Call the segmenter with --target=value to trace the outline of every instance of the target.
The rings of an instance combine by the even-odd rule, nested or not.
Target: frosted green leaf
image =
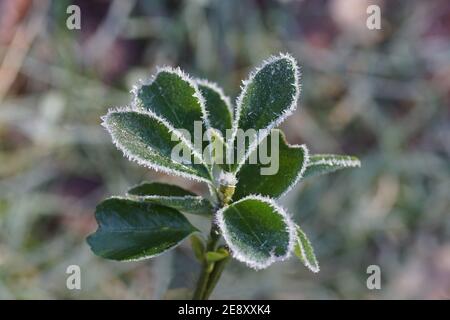
[[[271,134],[262,141],[262,142],[249,158],[245,164],[239,170],[237,176],[238,183],[232,199],[236,201],[250,194],[257,194],[277,198],[289,191],[301,178],[306,167],[308,156],[308,149],[303,145],[289,145],[286,141],[283,132],[277,129],[273,129]],[[260,158],[258,158],[258,163],[252,164],[248,161],[254,156],[256,157],[265,144],[267,147],[267,154],[270,159],[270,163],[266,164],[262,164]],[[278,143],[274,145],[275,150],[272,150],[272,139],[278,139]],[[276,173],[272,174],[270,167],[274,170],[277,165],[279,170]],[[265,168],[266,172],[260,171]],[[269,162],[266,158],[264,162]],[[274,163],[278,160],[278,165]],[[275,153],[278,149],[278,155]]]
[[[308,162],[304,175],[305,178],[329,173],[345,168],[360,167],[361,163],[359,159],[353,156],[344,155],[322,154],[317,154],[315,155],[311,155]]]
[[[213,209],[212,204],[206,199],[194,193],[177,186],[158,182],[145,182],[132,188],[128,192],[129,195],[138,200],[150,202],[170,207],[186,213],[207,216],[211,216]]]
[[[165,120],[175,129],[186,129],[190,134],[192,140],[194,136],[194,125],[195,121],[203,121],[205,129],[209,127],[208,115],[205,109],[205,102],[195,82],[187,75],[178,68],[175,69],[167,67],[161,68],[149,84],[143,84],[133,90],[135,97],[134,103],[136,107],[141,107],[154,113]]]
[[[235,258],[255,269],[262,269],[267,267],[276,261],[286,260],[293,248],[296,236],[295,231],[295,227],[290,218],[283,209],[277,206],[271,199],[259,196],[250,196],[233,203],[217,212],[217,222],[225,240]]]
[[[261,129],[269,130],[277,126],[296,109],[298,99],[300,92],[300,75],[297,63],[290,55],[280,54],[281,55],[271,57],[252,73],[250,75],[248,80],[244,81],[244,86],[237,100],[236,112],[233,127],[234,134],[236,134],[238,129],[245,131],[249,129],[259,130]],[[246,156],[256,148],[258,142],[256,139],[254,143],[246,146]],[[245,159],[237,159],[237,163],[242,163]]]
[[[195,163],[193,155],[190,164],[173,161],[171,155],[173,149],[176,145],[184,143],[180,141],[172,141],[172,131],[165,123],[153,115],[141,110],[118,109],[112,110],[103,118],[103,124],[112,137],[114,143],[124,154],[128,158],[142,165],[156,170],[189,178],[196,180],[208,182],[210,178],[209,172],[205,165]]]
[[[222,137],[226,137],[226,130],[232,128],[232,118],[231,105],[230,101],[228,97],[224,95],[223,90],[214,83],[210,82],[206,80],[197,80],[196,82],[201,93],[204,98],[205,103],[205,107],[208,114],[209,122],[212,128],[217,129],[222,135]]]
[[[195,227],[191,225],[183,215],[174,209],[150,203],[118,198],[110,198],[99,204],[96,209],[96,218],[99,226],[96,232],[88,237],[87,241],[94,253],[104,258],[123,261],[139,260],[153,257],[173,248],[190,235],[198,231]]]
[[[313,272],[316,273],[320,271],[320,268],[317,260],[315,256],[313,248],[309,240],[306,235],[297,224],[296,228],[297,234],[297,238],[296,243],[294,249],[295,254],[305,266]]]
[[[266,61],[250,75],[249,79],[244,82],[244,87],[237,101],[236,120],[238,127],[244,130],[252,128],[256,130],[263,129],[278,124],[295,109],[300,89],[299,78],[299,71],[296,61],[289,55],[282,54],[270,58]]]

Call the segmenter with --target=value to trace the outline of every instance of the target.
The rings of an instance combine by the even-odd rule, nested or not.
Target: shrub
[[[275,262],[284,260],[294,253],[304,265],[314,272],[319,272],[319,267],[312,246],[306,235],[290,216],[276,201],[302,179],[344,168],[361,166],[359,160],[354,157],[339,155],[309,155],[306,145],[288,145],[282,132],[275,128],[295,110],[300,92],[300,73],[297,63],[290,55],[282,54],[270,58],[254,71],[245,82],[233,110],[229,99],[217,85],[204,80],[192,79],[179,69],[161,68],[149,83],[141,83],[133,89],[134,99],[130,107],[111,109],[103,118],[103,124],[110,134],[114,143],[127,158],[151,169],[191,179],[208,184],[211,196],[206,198],[174,185],[148,181],[130,189],[125,197],[110,197],[96,207],[96,217],[99,227],[87,240],[93,252],[104,258],[122,261],[140,260],[154,257],[174,248],[189,237],[196,257],[203,265],[194,295],[194,299],[207,299],[212,292],[228,260],[232,257],[255,269],[263,269]],[[274,174],[262,174],[265,164],[256,157],[269,140],[275,143],[267,147],[277,156],[278,168]],[[184,217],[184,213],[199,215],[211,220],[211,233],[206,237]],[[257,130],[258,135],[244,141],[244,152],[240,154],[236,143],[238,131]],[[194,144],[188,137],[197,136],[195,122],[206,131],[206,141]],[[188,161],[174,161],[173,152],[177,147],[188,153]],[[218,149],[224,151],[226,161],[219,161]],[[255,155],[256,163],[248,161]]]

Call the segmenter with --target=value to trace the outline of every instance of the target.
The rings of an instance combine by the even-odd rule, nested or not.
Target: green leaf
[[[191,245],[195,256],[199,261],[203,261],[206,248],[205,244],[203,239],[194,234],[192,235],[191,236]]]
[[[199,231],[180,213],[174,209],[146,202],[142,202],[119,198],[110,198],[99,204],[96,209],[96,218],[99,226],[96,232],[88,237],[87,241],[92,250],[95,254],[104,258],[122,261],[140,260],[142,259],[151,258],[177,246],[180,242],[193,233]]]
[[[225,240],[235,258],[256,269],[262,269],[267,267],[276,261],[281,261],[288,257],[294,245],[295,239],[295,227],[290,218],[283,209],[277,206],[271,199],[259,196],[251,196],[233,203],[217,212],[217,222]]]
[[[207,147],[209,152],[205,158],[209,159],[211,161],[208,163],[213,163],[211,172],[217,172],[218,169],[222,168],[226,170],[230,167],[226,162],[227,145],[221,133],[217,129],[213,129],[209,131],[209,139],[211,143]]]
[[[205,100],[205,106],[208,116],[211,127],[217,129],[221,133],[224,138],[226,137],[226,130],[232,128],[232,109],[230,101],[228,97],[224,95],[223,90],[214,83],[212,83],[206,80],[196,80],[197,84],[200,91]]]
[[[294,249],[295,254],[305,266],[313,272],[316,273],[320,271],[320,268],[317,260],[315,256],[313,248],[309,240],[305,234],[297,224],[296,228],[297,232],[297,238],[296,243]]]
[[[305,178],[324,174],[333,172],[341,169],[355,167],[360,167],[361,163],[359,159],[355,157],[346,155],[319,154],[310,156],[304,175]]]
[[[291,56],[284,54],[271,57],[266,61],[255,71],[251,73],[248,80],[244,81],[244,86],[237,100],[236,112],[233,127],[233,132],[236,136],[238,128],[243,130],[244,132],[250,129],[259,130],[264,129],[268,135],[269,130],[277,126],[296,109],[298,99],[300,92],[300,73],[296,61]],[[258,143],[258,138],[255,142],[245,146],[246,156],[255,149]],[[245,161],[245,157],[236,160],[239,164]]]
[[[128,190],[128,194],[139,196],[150,196],[154,195],[161,196],[171,196],[176,197],[193,196],[197,196],[196,194],[179,186],[165,183],[157,182],[145,182],[133,187]]]
[[[255,151],[250,155],[247,161],[239,170],[237,175],[238,183],[232,199],[237,200],[251,194],[258,194],[275,198],[279,197],[289,191],[301,178],[306,167],[308,155],[308,149],[303,145],[289,145],[286,141],[283,132],[277,129],[273,129],[270,136],[266,137]],[[249,163],[252,159],[257,159],[256,155],[262,151],[264,145],[267,145],[267,152],[261,152],[270,158],[270,164],[263,164],[258,156],[258,162],[253,164]],[[265,163],[269,162],[268,159],[264,159]],[[274,171],[278,168],[277,172]]]
[[[187,75],[178,68],[175,69],[167,67],[158,70],[158,72],[151,83],[142,85],[134,89],[135,98],[134,103],[136,106],[144,108],[154,113],[165,120],[175,129],[186,129],[190,134],[193,140],[194,136],[194,121],[203,121],[207,128],[209,123],[203,97],[200,92],[195,82]]]
[[[208,262],[216,262],[224,259],[228,257],[229,255],[227,251],[226,250],[222,250],[220,251],[211,251],[206,253],[206,258]]]
[[[110,110],[107,115],[103,117],[103,124],[111,135],[114,143],[125,155],[127,158],[147,167],[160,171],[193,179],[206,182],[210,181],[210,175],[208,170],[204,164],[196,164],[196,160],[200,163],[199,158],[183,141],[172,141],[172,131],[159,119],[148,113],[142,110],[118,109],[115,110]],[[177,146],[183,146],[192,154],[190,163],[175,162],[172,158],[172,151]]]
[[[250,76],[248,80],[243,83],[245,84],[237,103],[236,120],[239,128],[246,130],[252,128],[256,130],[263,129],[269,127],[271,123],[279,123],[291,113],[295,109],[300,89],[299,78],[299,71],[296,61],[289,55],[282,54],[270,58],[266,61],[254,72]]]
[[[177,186],[158,182],[145,182],[132,188],[128,191],[128,195],[134,196],[138,200],[150,202],[170,207],[186,213],[207,216],[211,216],[213,209],[212,204],[206,199],[194,193]]]

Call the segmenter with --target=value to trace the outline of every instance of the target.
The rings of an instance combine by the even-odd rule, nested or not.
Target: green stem
[[[193,300],[203,300],[208,299],[217,284],[226,265],[230,258],[229,256],[222,260],[215,262],[211,262],[207,261],[206,257],[203,257],[202,262],[202,269],[193,296]],[[219,188],[219,193],[214,187],[209,189],[215,192],[215,194],[220,202],[220,208],[226,206],[231,200],[235,189],[234,186],[225,186],[221,185]],[[210,252],[215,251],[218,243],[221,237],[219,228],[214,221],[212,224],[210,233],[206,247],[206,252]]]
[[[208,267],[208,263],[205,261],[202,268],[200,276],[198,280],[196,288],[194,292],[193,299],[194,300],[203,300],[203,296],[208,282],[209,276]]]
[[[213,291],[219,280],[226,265],[230,259],[230,255],[222,260],[219,261],[214,264],[214,267],[210,274],[203,298],[203,299],[207,300]]]
[[[201,300],[205,299],[205,294],[208,289],[208,285],[209,279],[211,274],[214,269],[215,263],[206,261],[205,258],[202,263],[202,268],[198,282],[193,296],[193,300]],[[206,252],[215,250],[218,242],[220,239],[220,235],[217,226],[213,223],[207,245]]]

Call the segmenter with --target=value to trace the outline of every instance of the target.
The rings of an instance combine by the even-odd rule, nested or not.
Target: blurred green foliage
[[[190,74],[215,80],[234,98],[238,95],[237,88],[252,66],[273,53],[290,52],[302,65],[302,91],[299,110],[282,125],[290,143],[304,143],[314,147],[313,153],[346,153],[360,156],[363,168],[315,178],[291,191],[283,201],[310,237],[321,265],[321,273],[311,274],[293,259],[257,273],[234,261],[212,298],[269,298],[282,299],[311,298],[450,298],[450,160],[450,6],[448,1],[371,1],[367,0],[299,1],[216,1],[212,0],[180,1],[75,1],[81,8],[81,30],[68,30],[65,25],[69,1],[5,1],[0,2],[0,188],[0,299],[109,298],[181,298],[193,285],[198,268],[187,243],[168,255],[138,263],[118,263],[95,258],[85,242],[85,236],[95,229],[93,214],[95,204],[107,196],[124,193],[128,187],[145,180],[157,179],[180,184],[197,192],[206,192],[204,186],[153,172],[125,160],[99,124],[108,107],[126,105],[130,98],[129,91],[136,79],[149,77],[158,65],[179,66]],[[367,4],[378,3],[382,9],[382,30],[368,30],[365,26]],[[80,265],[82,274],[82,290],[69,291],[66,287],[66,267],[72,264]],[[366,288],[366,268],[372,264],[380,265],[382,274],[382,289],[371,291]],[[192,218],[194,224],[206,228],[203,218]]]

